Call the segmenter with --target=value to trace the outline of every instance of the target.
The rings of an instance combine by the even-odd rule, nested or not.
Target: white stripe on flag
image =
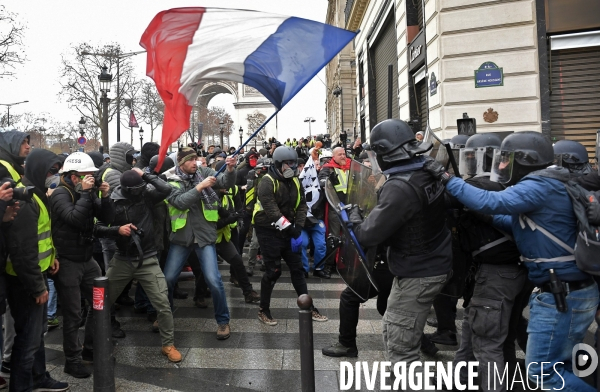
[[[204,14],[187,53],[182,69],[180,93],[186,97],[190,105],[194,104],[193,100],[199,93],[203,85],[194,85],[195,81],[200,79],[217,80],[230,80],[243,83],[244,67],[244,61],[252,53],[272,34],[276,32],[280,25],[290,17],[251,11],[208,8]]]

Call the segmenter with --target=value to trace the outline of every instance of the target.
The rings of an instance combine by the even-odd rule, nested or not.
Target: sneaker
[[[207,308],[208,306],[208,304],[206,303],[204,298],[194,298],[194,303],[196,307],[201,308]]]
[[[267,325],[274,326],[278,324],[278,322],[274,319],[272,317],[269,310],[268,309],[264,310],[261,308],[258,313],[258,319],[263,323]]]
[[[252,290],[249,294],[245,295],[245,302],[248,303],[256,303],[260,302],[260,296],[256,291]]]
[[[51,330],[58,327],[61,324],[56,316],[52,317],[54,318],[50,318],[47,320],[48,330]]]
[[[157,319],[157,312],[150,312],[152,313],[147,313],[147,320],[151,322],[155,322]]]
[[[157,319],[156,321],[153,322],[153,324],[151,328],[152,332],[157,333],[160,331]]]
[[[427,324],[428,325],[434,328],[436,328],[438,327],[438,323],[437,318],[428,318],[426,322]]]
[[[2,361],[0,369],[0,376],[4,378],[10,378],[10,362]]]
[[[431,342],[449,346],[454,346],[458,345],[456,337],[456,333],[447,330],[441,331],[441,333],[439,330],[431,334],[425,334]]]
[[[250,277],[253,276],[254,272],[254,271],[253,267],[249,266],[248,266],[246,267],[245,267],[247,275]]]
[[[313,276],[319,278],[326,279],[330,279],[331,277],[331,276],[327,271],[323,270],[316,270],[313,272]]]
[[[435,355],[439,350],[436,345],[429,340],[430,339],[425,339],[425,338],[421,340],[421,344],[420,348],[421,352],[429,356],[435,356]]]
[[[238,281],[237,278],[232,275],[231,274],[229,281],[235,286],[233,287],[237,287],[239,288],[240,286]]]
[[[65,391],[69,389],[69,385],[67,383],[58,381],[51,378],[49,373],[46,371],[46,376],[42,381],[38,383],[33,386],[33,392],[59,391]]]
[[[169,361],[176,363],[180,362],[182,360],[182,356],[180,352],[173,346],[163,346],[162,349],[162,354],[166,356],[167,357]]]
[[[313,308],[312,313],[312,320],[315,321],[320,322],[324,322],[328,321],[328,318],[325,316],[320,314],[317,308]]]
[[[130,297],[127,295],[123,295],[118,298],[117,297],[116,303],[123,306],[133,306],[134,304],[134,300]]]
[[[322,354],[326,356],[333,357],[358,357],[358,351],[356,347],[344,347],[341,343],[337,342],[336,343],[326,348],[322,348]]]
[[[112,325],[112,338],[125,338],[126,336],[125,332],[118,326],[116,325]]]
[[[85,361],[89,362],[93,362],[93,350],[85,348],[83,348],[82,353],[82,359]]]
[[[91,372],[86,367],[86,366],[81,363],[67,363],[64,368],[64,372],[76,378],[87,378],[91,376]]]
[[[230,336],[230,328],[229,324],[222,324],[218,325],[217,335],[217,339],[220,340],[225,340],[229,338]]]

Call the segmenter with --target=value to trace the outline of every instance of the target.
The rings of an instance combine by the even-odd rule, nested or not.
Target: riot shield
[[[435,135],[428,125],[423,141],[432,143],[433,148],[423,155],[428,155],[440,163],[459,178],[460,174],[457,162],[459,161],[459,149],[452,149],[449,143],[445,143]]]
[[[340,220],[340,224],[343,234],[342,243],[336,264],[337,271],[348,286],[359,298],[366,301],[369,297],[369,293],[372,286],[377,290],[377,285],[370,273],[373,269],[375,258],[374,252],[368,257],[362,249],[351,229],[347,226],[348,220],[347,212],[344,204],[340,202],[339,198],[331,182],[327,180],[325,188],[325,192],[328,202]],[[368,260],[372,260],[370,264]]]

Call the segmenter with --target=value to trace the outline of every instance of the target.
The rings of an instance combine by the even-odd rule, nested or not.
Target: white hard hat
[[[81,172],[95,172],[98,170],[95,166],[91,157],[87,154],[83,152],[74,152],[68,156],[65,160],[60,173],[68,172],[72,171]]]

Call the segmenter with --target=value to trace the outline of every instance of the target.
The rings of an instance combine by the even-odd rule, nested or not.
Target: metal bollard
[[[303,294],[298,297],[297,303],[300,309],[299,314],[300,355],[301,357],[301,387],[302,392],[315,392],[314,356],[312,309],[312,299],[308,294]]]
[[[110,308],[108,298],[108,294],[109,282],[107,277],[99,277],[94,279],[93,295],[94,329],[94,392],[115,392],[114,362],[112,355],[112,332],[110,316]]]

